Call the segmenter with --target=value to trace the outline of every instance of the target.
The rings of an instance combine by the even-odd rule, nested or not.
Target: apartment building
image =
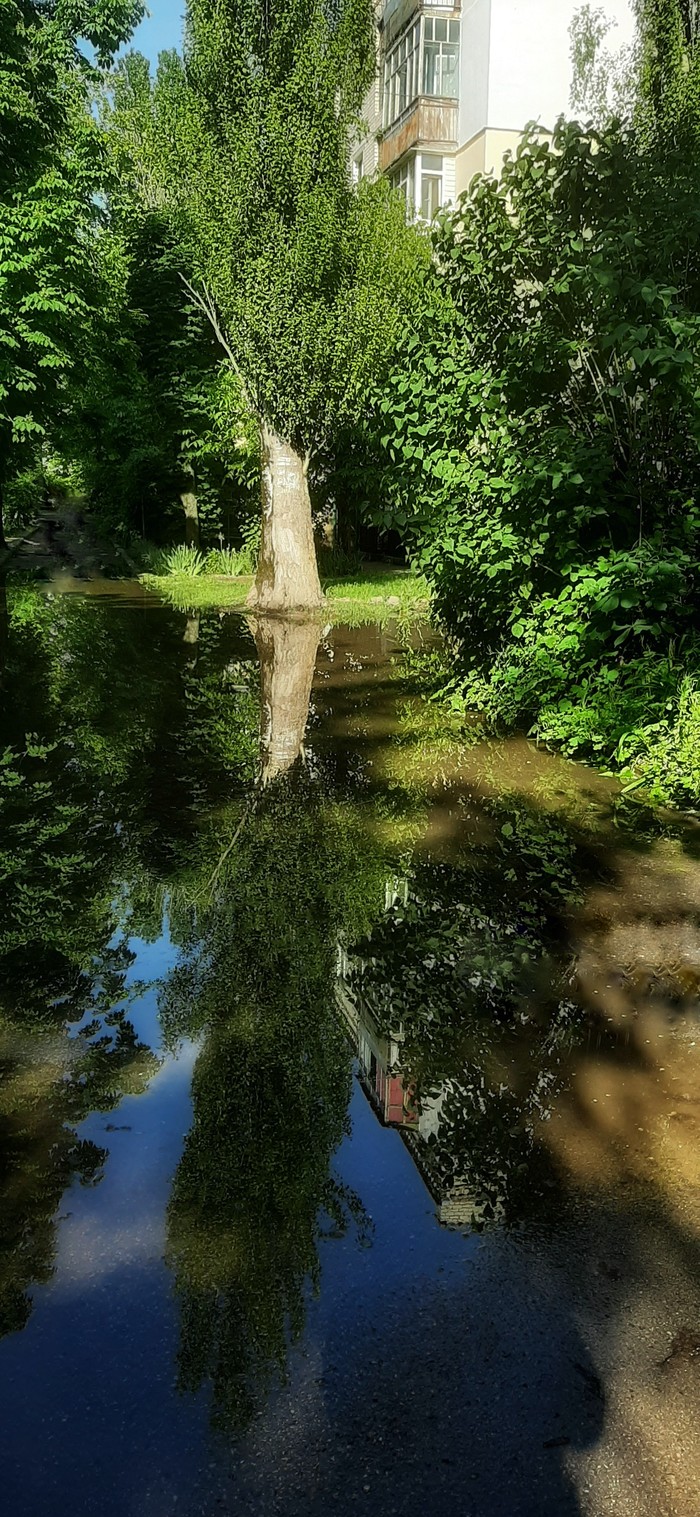
[[[570,26],[582,0],[377,0],[378,72],[363,111],[367,134],[353,145],[351,166],[354,180],[381,172],[388,175],[417,215],[429,221],[438,208],[455,200],[477,172],[499,172],[506,151],[515,147],[527,123],[535,120],[544,131],[551,131],[558,116],[569,111],[572,76]],[[613,25],[608,41],[615,49],[632,42],[635,33],[632,0],[598,0]]]

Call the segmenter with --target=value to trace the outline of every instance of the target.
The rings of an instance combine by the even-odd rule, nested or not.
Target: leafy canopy
[[[48,0],[0,0],[0,483],[14,445],[40,435],[61,401],[62,389],[79,352],[86,323],[100,300],[92,269],[90,243],[99,212],[96,198],[100,185],[101,148],[96,124],[87,110],[92,69],[80,46],[90,42],[99,62],[105,63],[144,13],[139,0]]]
[[[415,265],[419,243],[385,186],[367,186],[362,194],[353,193],[348,174],[347,141],[375,68],[372,0],[342,0],[331,6],[320,0],[281,0],[265,8],[252,0],[192,0],[187,21],[184,63],[173,54],[162,56],[152,101],[161,172],[190,250],[194,284],[217,321],[232,364],[241,374],[252,408],[304,452],[315,449],[343,416],[354,414],[363,402],[367,384],[392,343],[406,296],[407,276]]]

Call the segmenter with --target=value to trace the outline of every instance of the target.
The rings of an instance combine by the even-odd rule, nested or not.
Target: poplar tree
[[[694,154],[700,142],[700,7],[696,0],[636,0],[638,34],[637,123],[641,138],[665,158],[670,153]]]
[[[349,177],[348,141],[376,67],[373,0],[191,0],[186,24],[184,64],[173,55],[162,58],[153,100],[170,202],[180,208],[182,233],[191,246],[192,296],[207,313],[259,425],[262,460],[262,539],[257,579],[251,602],[262,611],[317,606],[322,600],[314,547],[308,478],[315,454],[338,426],[360,416],[369,386],[389,352],[405,298],[418,240],[384,183],[353,190]]]

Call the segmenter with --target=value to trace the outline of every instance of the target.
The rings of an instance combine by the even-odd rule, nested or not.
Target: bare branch
[[[211,325],[215,335],[230,363],[240,382],[245,403],[254,415],[260,416],[259,408],[253,401],[237,360],[221,326],[212,296],[204,285],[202,293],[196,289],[181,272],[180,277],[187,290],[194,302],[202,312]]]

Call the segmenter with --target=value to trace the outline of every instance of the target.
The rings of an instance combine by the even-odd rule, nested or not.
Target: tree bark
[[[304,461],[294,448],[262,423],[262,533],[256,583],[248,599],[248,606],[262,612],[284,613],[290,611],[316,609],[323,604],[314,543],[310,497]]]
[[[5,535],[4,524],[4,495],[2,478],[0,476],[0,553],[7,551],[8,546]]]
[[[4,688],[9,648],[9,621],[6,586],[4,575],[0,580],[0,688]]]
[[[266,785],[290,770],[301,753],[308,718],[311,691],[321,630],[319,623],[271,618],[257,618],[252,625],[260,660],[261,674],[261,757],[262,783]]]
[[[198,646],[200,630],[200,616],[191,613],[187,618],[183,641],[186,646],[188,651],[187,656],[189,663],[196,663],[198,655]]]
[[[188,480],[188,487],[180,493],[180,497],[185,515],[185,543],[199,549],[200,545],[200,533],[198,509],[198,501],[194,486],[195,486],[194,474],[190,472]]]

